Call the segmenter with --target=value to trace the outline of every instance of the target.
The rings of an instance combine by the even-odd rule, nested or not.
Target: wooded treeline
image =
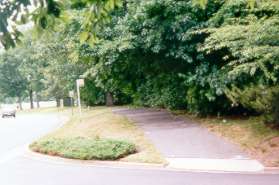
[[[279,88],[278,84],[279,68],[279,0],[267,0],[257,1],[252,8],[246,0],[209,0],[204,7],[189,0],[125,0],[119,6],[110,12],[106,20],[96,26],[91,22],[92,30],[88,30],[88,25],[84,26],[90,19],[86,15],[85,4],[75,3],[75,9],[70,10],[71,18],[62,21],[38,39],[31,39],[34,46],[39,45],[35,61],[43,61],[43,75],[45,80],[43,89],[58,98],[67,96],[68,91],[74,88],[74,80],[81,75],[86,80],[86,85],[82,90],[82,99],[89,105],[105,104],[105,97],[113,98],[114,104],[133,104],[142,106],[159,107],[174,109],[185,109],[191,112],[203,115],[212,114],[265,114],[270,122],[279,121]],[[2,63],[6,60],[3,53],[0,59]],[[16,52],[17,48],[7,52]]]

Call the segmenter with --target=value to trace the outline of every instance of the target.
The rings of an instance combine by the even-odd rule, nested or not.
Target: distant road
[[[41,108],[54,107],[56,106],[56,101],[40,101],[40,106]],[[30,109],[30,103],[28,102],[24,102],[23,101],[22,106],[24,110],[29,109]],[[12,106],[17,107],[18,104],[14,103],[16,104],[7,104],[10,105],[14,105]],[[38,106],[37,105],[35,101],[34,102],[34,107]],[[1,104],[0,102],[0,105],[4,105],[6,104]]]
[[[10,151],[27,144],[56,128],[62,123],[62,116],[57,113],[35,113],[29,114],[26,113],[22,114],[18,114],[16,118],[0,118],[0,156],[4,155]]]

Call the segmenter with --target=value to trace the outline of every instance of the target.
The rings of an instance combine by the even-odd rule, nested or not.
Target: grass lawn
[[[211,131],[222,137],[224,137],[233,142],[240,145],[242,149],[249,153],[251,157],[259,160],[267,166],[274,167],[279,167],[279,130],[273,129],[264,124],[260,117],[240,118],[219,118],[213,117],[201,118],[190,116],[193,119],[200,123]]]
[[[47,135],[30,145],[30,148],[35,151],[52,155],[56,155],[64,157],[80,159],[89,159],[112,160],[119,159],[120,161],[133,162],[161,163],[165,163],[164,160],[155,148],[145,136],[141,129],[136,126],[125,117],[121,115],[114,114],[110,108],[102,107],[97,107],[84,111],[81,119],[77,114],[71,117],[70,121],[66,123],[63,127]]]

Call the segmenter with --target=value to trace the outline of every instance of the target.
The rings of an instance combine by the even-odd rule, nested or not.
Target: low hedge
[[[79,137],[73,138],[52,138],[42,139],[31,144],[30,147],[33,151],[45,154],[75,159],[88,160],[96,159],[97,160],[116,160],[123,157],[136,152],[136,148],[135,145],[127,141],[108,139],[94,139]]]

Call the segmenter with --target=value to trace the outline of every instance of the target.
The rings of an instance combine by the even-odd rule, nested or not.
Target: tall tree
[[[19,50],[21,57],[22,61],[21,65],[20,70],[24,75],[27,79],[28,85],[27,89],[29,94],[30,104],[31,109],[35,108],[34,107],[34,102],[33,104],[34,99],[33,95],[35,94],[36,95],[37,103],[37,107],[39,107],[40,95],[43,90],[44,90],[44,86],[43,82],[45,77],[44,76],[43,72],[44,68],[46,65],[46,59],[44,59],[42,52],[41,54],[42,49],[42,45],[39,41],[35,41],[30,38],[30,36],[25,36],[25,37],[22,43],[17,48],[17,50]]]
[[[23,96],[27,88],[27,80],[26,78],[20,70],[21,62],[22,62],[21,57],[21,56],[17,54],[17,51],[13,50],[12,51],[8,51],[2,54],[0,58],[0,86],[1,92],[6,96],[4,97],[9,97],[18,98],[18,102],[20,107],[20,109],[22,109],[22,105],[21,104]]]

